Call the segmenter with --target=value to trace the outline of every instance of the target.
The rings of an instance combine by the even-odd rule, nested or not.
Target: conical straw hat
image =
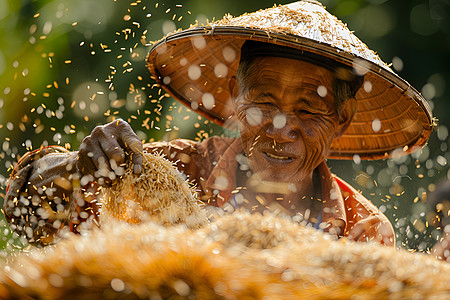
[[[175,98],[215,123],[225,126],[234,118],[228,86],[228,79],[235,74],[239,63],[241,45],[247,40],[252,40],[277,44],[320,55],[351,67],[358,73],[364,75],[365,80],[363,85],[356,95],[357,103],[357,111],[351,124],[343,136],[333,141],[329,158],[340,159],[351,159],[355,154],[364,159],[377,159],[389,157],[392,153],[402,155],[417,150],[425,144],[434,125],[431,109],[423,97],[411,86],[396,74],[372,51],[353,34],[342,22],[332,15],[318,1],[299,1],[288,5],[278,6],[238,17],[226,16],[221,20],[205,26],[192,26],[188,29],[170,34],[152,46],[147,58],[148,68],[158,83]]]

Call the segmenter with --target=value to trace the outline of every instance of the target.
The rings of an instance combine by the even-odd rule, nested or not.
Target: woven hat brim
[[[157,81],[169,94],[182,103],[194,109],[201,115],[222,126],[233,120],[233,112],[228,85],[228,79],[236,73],[240,55],[240,48],[244,41],[249,39],[282,45],[325,56],[346,65],[362,69],[365,74],[365,83],[356,96],[358,107],[353,120],[347,131],[332,143],[329,158],[336,159],[352,159],[356,154],[362,159],[374,159],[387,158],[394,151],[401,155],[414,151],[425,144],[433,127],[433,120],[430,107],[423,97],[410,85],[390,70],[364,58],[356,56],[329,45],[295,35],[280,33],[270,33],[264,30],[233,26],[204,26],[177,32],[168,36],[153,46],[147,58],[148,68]]]

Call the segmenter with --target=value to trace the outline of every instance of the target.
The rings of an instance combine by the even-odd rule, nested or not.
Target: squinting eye
[[[273,109],[271,108],[275,109],[276,108],[274,104],[269,102],[263,102],[261,103],[255,103],[255,105],[261,107],[265,109]]]
[[[313,112],[306,110],[297,110],[296,113],[298,115],[303,115],[307,114],[310,115],[314,114]]]
[[[259,103],[253,103],[248,107],[254,108],[260,111],[261,111],[262,114],[271,114],[278,111],[277,107],[272,103],[268,102],[263,102]]]

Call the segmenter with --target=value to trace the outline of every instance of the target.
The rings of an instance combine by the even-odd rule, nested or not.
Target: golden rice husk
[[[334,241],[330,236],[311,228],[307,228],[287,219],[269,214],[264,215],[237,212],[220,218],[200,229],[190,230],[185,226],[163,226],[150,221],[132,225],[122,221],[105,225],[102,229],[87,232],[82,236],[73,235],[53,246],[21,254],[0,272],[0,298],[31,297],[50,299],[69,299],[74,297],[121,299],[147,299],[153,296],[162,299],[241,299],[260,299],[265,296],[271,299],[347,299],[353,296],[359,296],[365,299],[384,298],[406,299],[417,298],[449,299],[450,293],[450,265],[423,254],[413,253],[375,244],[350,242],[344,239]],[[115,284],[119,280],[119,291]]]
[[[167,225],[169,224],[184,223],[190,228],[196,228],[203,225],[207,222],[206,214],[202,208],[203,203],[198,200],[195,190],[184,179],[179,171],[174,167],[172,163],[159,154],[143,153],[143,166],[141,175],[135,175],[133,172],[133,166],[130,162],[125,170],[125,174],[121,176],[119,180],[114,181],[111,187],[103,189],[101,219],[102,223],[110,221],[120,220],[124,220],[130,223],[139,223],[143,221],[152,221]]]
[[[205,223],[203,208],[198,204],[195,195],[170,162],[157,155],[145,154],[143,174],[135,176],[129,166],[124,176],[107,191],[102,214],[105,221],[101,227],[78,235],[70,234],[55,245],[10,256],[0,270],[0,299],[263,299],[348,299],[356,296],[362,299],[421,299],[425,298],[450,299],[450,265],[425,254],[412,253],[373,243],[355,243],[345,239],[335,240],[326,233],[300,225],[289,218],[268,213],[263,215],[240,212],[219,215],[210,223]],[[167,210],[174,214],[163,213]]]

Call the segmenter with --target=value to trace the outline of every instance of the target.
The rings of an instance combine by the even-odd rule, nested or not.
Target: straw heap
[[[197,199],[195,191],[183,178],[181,173],[174,167],[172,163],[159,154],[143,153],[143,168],[142,172],[139,176],[134,174],[132,164],[128,163],[125,173],[119,180],[114,181],[111,187],[103,190],[102,211],[101,217],[102,223],[110,221],[124,220],[130,223],[139,223],[143,221],[153,221],[162,224],[169,224],[184,223],[190,228],[196,228],[207,222],[206,214],[202,208],[203,204]]]
[[[121,222],[88,232],[82,236],[72,236],[54,246],[18,255],[15,261],[4,267],[0,279],[0,298],[17,298],[33,297],[45,299],[97,298],[110,299],[259,299],[265,296],[271,299],[348,299],[356,295],[364,299],[377,298],[411,299],[418,298],[448,299],[450,295],[450,265],[423,254],[415,254],[369,243],[351,243],[344,239],[337,241],[314,229],[306,228],[287,219],[271,215],[239,213],[221,217],[206,227],[192,231],[183,226],[172,226],[166,227],[150,222],[133,225]]]
[[[143,171],[140,176],[133,175],[130,165],[122,177],[107,192],[104,202],[102,227],[76,235],[70,234],[55,245],[6,257],[8,263],[0,268],[0,299],[260,299],[264,297],[271,299],[348,299],[354,296],[363,298],[450,299],[450,265],[427,255],[408,252],[370,243],[355,243],[342,239],[338,240],[320,231],[300,225],[286,216],[279,216],[269,213],[263,215],[240,212],[219,215],[210,223],[206,222],[204,209],[198,204],[195,195],[172,164],[159,155],[145,154]],[[187,223],[170,226],[164,224]],[[193,231],[187,227],[200,227]]]

